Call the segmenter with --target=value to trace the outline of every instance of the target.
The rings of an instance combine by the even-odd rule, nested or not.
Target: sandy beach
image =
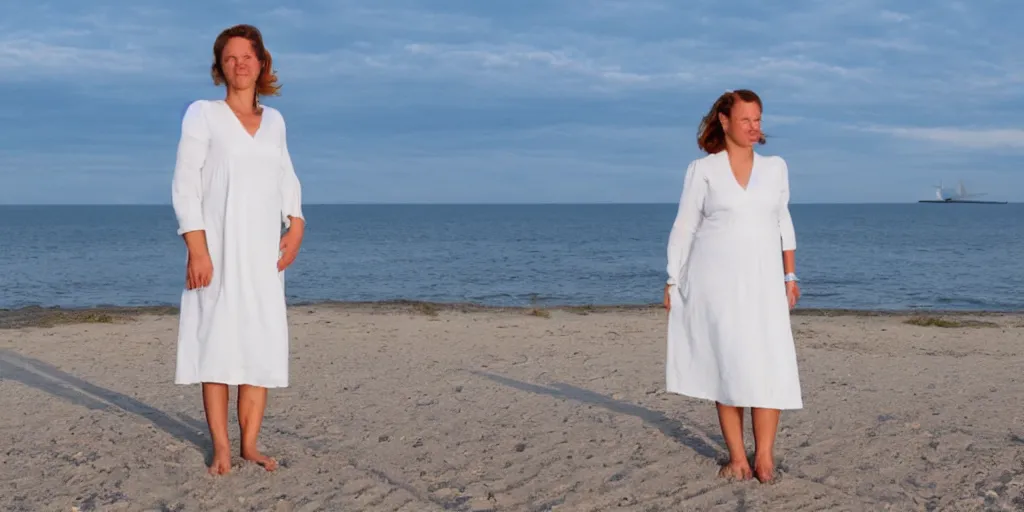
[[[784,413],[776,453],[782,476],[774,485],[722,481],[715,476],[724,451],[713,404],[664,393],[664,311],[657,308],[493,309],[412,304],[382,305],[323,304],[291,307],[292,386],[272,393],[262,439],[265,450],[283,464],[274,474],[237,460],[230,476],[216,478],[205,474],[209,446],[198,388],[173,385],[176,320],[172,310],[114,310],[65,313],[42,310],[0,312],[0,511],[134,510],[188,511],[443,510],[469,511],[896,510],[1024,510],[1024,315],[907,315],[804,312],[794,317],[806,409]]]

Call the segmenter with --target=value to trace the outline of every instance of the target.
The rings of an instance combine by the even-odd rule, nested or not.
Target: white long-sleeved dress
[[[212,281],[208,287],[183,291],[181,298],[175,383],[182,384],[209,382],[235,385],[244,384],[267,387],[287,387],[289,380],[289,343],[283,273],[277,270],[282,225],[290,226],[290,217],[302,218],[301,189],[288,152],[284,119],[276,109],[264,106],[261,125],[255,135],[250,135],[225,101],[198,100],[189,105],[183,117],[172,187],[172,201],[180,234],[204,229],[213,266]]]
[[[670,289],[666,375],[666,391],[736,406],[781,409],[802,409],[801,389],[784,280],[782,251],[796,249],[795,233],[789,210],[789,185],[787,165],[782,158],[755,154],[752,173],[746,190],[735,180],[726,150],[692,161],[687,169],[678,211],[669,239],[667,272]]]

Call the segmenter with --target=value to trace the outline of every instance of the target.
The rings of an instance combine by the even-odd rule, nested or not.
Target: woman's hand
[[[209,253],[196,253],[190,252],[188,257],[186,275],[186,288],[190,290],[209,286],[212,280],[213,266]]]
[[[277,264],[278,271],[282,271],[292,264],[296,258],[302,242],[304,233],[304,220],[292,217],[290,228],[281,238],[280,247],[281,255]]]
[[[672,285],[666,284],[664,291],[663,303],[666,311],[670,311],[671,299],[670,294],[670,290]]]
[[[205,230],[196,230],[183,233],[188,255],[186,269],[186,289],[190,290],[209,286],[212,280],[213,266],[206,241]]]
[[[796,281],[791,281],[786,283],[786,292],[789,304],[789,308],[792,309],[794,308],[800,297],[800,290],[798,285]]]

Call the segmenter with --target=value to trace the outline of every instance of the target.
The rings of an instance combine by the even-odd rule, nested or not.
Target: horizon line
[[[333,202],[317,202],[305,203],[302,207],[317,206],[605,206],[628,205],[678,205],[678,201],[669,202],[659,201],[627,201],[623,202],[611,201],[590,201],[584,202],[568,201],[566,202]],[[171,203],[165,203],[0,203],[0,207],[135,207],[139,206],[162,207],[172,207]],[[799,205],[815,206],[830,205],[896,205],[919,204],[919,200],[911,201],[846,201],[824,202],[790,202],[790,206]],[[1008,201],[1007,204],[1021,204],[1021,201]]]

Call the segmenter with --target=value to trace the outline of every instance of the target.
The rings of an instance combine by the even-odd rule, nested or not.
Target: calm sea
[[[287,294],[292,303],[327,300],[372,301],[399,299],[508,305],[646,304],[660,301],[664,277],[666,238],[675,213],[675,205],[307,205],[309,223],[303,249],[288,276]],[[1024,205],[982,205],[888,204],[884,205],[792,205],[799,246],[797,257],[804,295],[801,308],[1024,310],[1024,227]],[[170,206],[0,206],[0,309],[26,306],[177,305],[183,281],[185,254]]]

